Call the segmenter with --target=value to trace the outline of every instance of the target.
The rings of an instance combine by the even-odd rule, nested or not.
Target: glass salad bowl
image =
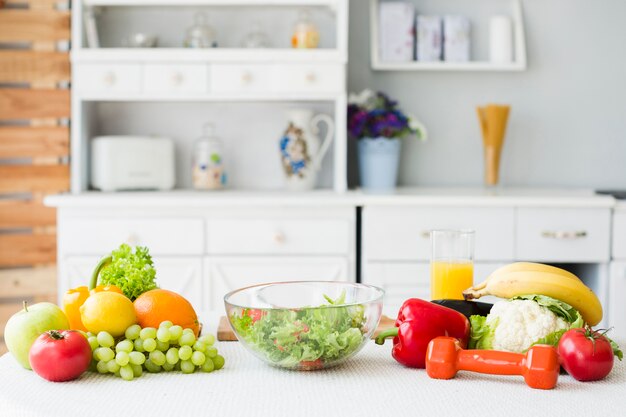
[[[320,281],[296,281],[255,285],[230,292],[224,298],[227,317],[237,338],[247,350],[270,365],[295,370],[310,370],[327,368],[338,364],[355,355],[367,343],[378,324],[381,316],[384,290],[373,286],[344,282]]]

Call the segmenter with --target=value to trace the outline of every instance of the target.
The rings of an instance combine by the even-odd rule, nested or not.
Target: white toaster
[[[91,143],[91,186],[102,191],[135,190],[171,190],[175,184],[175,148],[172,139],[163,137],[121,136],[101,136],[93,139]]]

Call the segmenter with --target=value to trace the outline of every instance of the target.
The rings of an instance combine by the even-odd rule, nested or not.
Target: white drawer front
[[[246,254],[250,255],[265,254],[338,255],[347,255],[350,251],[351,234],[352,228],[350,222],[346,219],[294,218],[213,218],[208,221],[207,228],[207,249],[209,254]]]
[[[277,66],[275,84],[277,90],[283,92],[308,92],[329,93],[345,91],[345,75],[342,64],[316,64],[314,65],[282,65],[278,67]]]
[[[226,293],[236,289],[260,283],[302,280],[349,281],[349,272],[347,258],[339,257],[307,257],[303,258],[291,257],[210,257],[206,262],[206,269],[208,276],[205,280],[207,287],[205,294],[209,310],[220,311],[224,308],[223,298]]]
[[[385,314],[395,317],[402,303],[409,298],[418,298],[430,300],[430,263],[371,262],[364,265],[362,282],[378,286],[385,290],[385,297],[384,310]],[[474,263],[474,283],[478,283],[484,280],[487,276],[501,265],[497,263]],[[493,299],[484,301],[492,303]]]
[[[626,259],[626,211],[615,211],[613,215],[613,232],[612,234],[613,238],[612,253],[613,258],[620,259]]]
[[[194,255],[203,253],[204,239],[203,221],[199,219],[179,218],[72,218],[61,221],[60,248],[64,254],[79,254],[104,256],[124,242],[134,245],[148,246],[152,255]]]
[[[271,91],[273,87],[272,82],[272,66],[260,64],[256,65],[220,64],[215,64],[211,66],[210,85],[211,92],[222,93],[238,93],[261,92]]]
[[[516,259],[531,261],[556,262],[601,262],[608,261],[610,254],[610,217],[611,213],[609,209],[570,209],[552,208],[548,209],[530,208],[519,208],[517,214]]]
[[[73,88],[82,93],[86,92],[109,93],[136,93],[140,92],[141,86],[141,66],[138,64],[80,64],[73,67]]]
[[[623,299],[626,295],[626,262],[615,262],[611,264],[609,289],[608,294],[608,327],[614,329],[608,334],[612,339],[620,341],[626,341],[626,304]]]
[[[514,256],[514,208],[462,208],[366,207],[363,211],[363,244],[365,260],[404,260],[413,261],[430,259],[430,242],[429,231],[435,229],[472,229],[476,231],[475,260],[512,260]]]
[[[208,86],[208,69],[206,65],[198,64],[149,64],[144,67],[144,92],[149,93],[182,93],[191,94],[195,93],[200,94],[206,93]]]

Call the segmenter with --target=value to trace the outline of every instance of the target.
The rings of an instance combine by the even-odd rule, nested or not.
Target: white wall
[[[355,91],[370,87],[384,91],[398,99],[405,110],[418,116],[429,128],[431,138],[426,144],[407,139],[401,167],[400,180],[401,185],[480,185],[482,181],[482,148],[475,106],[489,102],[510,103],[512,107],[501,170],[501,180],[504,185],[529,186],[602,187],[626,187],[626,0],[523,0],[529,68],[522,73],[470,72],[373,72],[369,60],[369,15],[368,2],[364,0],[350,0],[349,89]],[[452,7],[471,16],[478,3],[495,0],[449,1],[445,2],[446,12]],[[499,0],[500,4],[508,5],[507,0]],[[435,8],[430,1],[428,12]],[[424,0],[415,0],[416,4],[423,4]]]

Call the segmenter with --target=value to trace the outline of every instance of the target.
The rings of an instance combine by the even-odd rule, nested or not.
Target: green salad
[[[296,309],[270,309],[266,310],[246,308],[238,309],[231,313],[230,320],[238,334],[251,347],[275,365],[290,368],[315,369],[348,356],[360,348],[365,336],[365,328],[364,305],[341,306],[345,301],[345,291],[335,301],[324,295],[328,303],[315,308],[307,307]]]

